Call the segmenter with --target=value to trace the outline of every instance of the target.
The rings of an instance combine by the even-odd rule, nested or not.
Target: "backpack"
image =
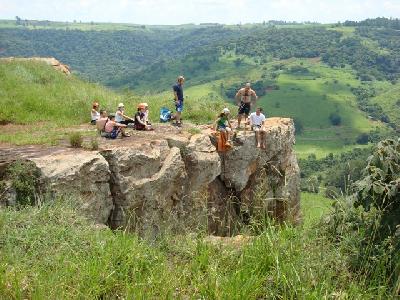
[[[172,114],[170,110],[168,108],[164,107],[163,106],[160,110],[160,122],[164,122],[164,123],[169,121],[171,118],[171,114]]]

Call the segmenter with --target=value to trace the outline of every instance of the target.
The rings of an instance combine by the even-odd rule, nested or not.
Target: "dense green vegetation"
[[[302,201],[305,220],[304,226],[276,225],[267,219],[257,218],[259,223],[252,223],[241,232],[251,236],[238,243],[216,243],[205,237],[206,232],[200,229],[196,232],[174,235],[165,231],[155,239],[139,238],[136,234],[118,230],[113,232],[106,228],[98,228],[79,215],[73,200],[59,199],[36,206],[24,206],[0,210],[0,294],[8,298],[47,298],[70,299],[93,298],[187,298],[240,299],[269,298],[273,299],[320,298],[379,299],[395,298],[400,292],[400,239],[397,233],[399,200],[398,186],[399,176],[399,141],[388,140],[381,143],[369,161],[362,180],[357,182],[354,196],[346,201],[337,200],[333,210],[329,209],[330,201],[320,196],[304,193]]]
[[[400,110],[398,94],[399,38],[395,28],[395,20],[377,19],[377,25],[369,19],[367,27],[359,23],[352,26],[337,24],[331,25],[309,24],[304,25],[269,23],[244,26],[198,26],[193,25],[173,26],[143,26],[124,24],[55,23],[46,21],[40,23],[20,21],[18,26],[15,21],[0,21],[0,56],[53,56],[70,65],[76,74],[123,91],[111,98],[135,103],[139,97],[155,104],[153,120],[160,105],[171,106],[171,86],[178,74],[184,74],[187,80],[185,94],[191,106],[186,109],[186,117],[197,122],[211,122],[215,115],[208,113],[206,102],[232,101],[232,96],[244,82],[251,81],[260,98],[259,102],[268,116],[288,116],[295,119],[298,132],[296,149],[302,159],[313,153],[320,159],[328,154],[351,150],[355,144],[365,144],[374,140],[371,135],[385,136],[387,131],[398,129]],[[99,98],[107,107],[113,109],[117,101]],[[82,122],[87,119],[83,110],[75,120]],[[87,103],[89,96],[77,96]],[[206,111],[202,116],[200,112],[204,105]],[[39,93],[49,93],[48,88]],[[199,111],[193,112],[194,104]],[[39,97],[37,93],[28,97]]]

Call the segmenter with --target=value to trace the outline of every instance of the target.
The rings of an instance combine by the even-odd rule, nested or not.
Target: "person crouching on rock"
[[[230,134],[232,130],[232,128],[231,124],[229,120],[229,116],[230,112],[228,108],[224,108],[220,115],[218,117],[215,123],[214,130],[219,131],[223,137],[226,142],[225,146],[231,146],[230,141]]]
[[[265,132],[264,128],[265,116],[262,112],[262,108],[258,107],[255,112],[251,113],[250,116],[250,124],[252,129],[255,133],[256,141],[258,149],[259,148],[265,149],[266,148],[265,141]]]
[[[115,115],[110,114],[104,128],[105,136],[106,137],[114,139],[121,133],[122,137],[128,137],[131,135],[127,134],[126,135],[125,129],[127,126],[127,125],[119,123],[115,121]]]
[[[117,110],[115,114],[115,120],[117,123],[127,125],[131,123],[134,123],[134,120],[128,116],[125,115],[124,106],[124,104],[119,102]]]
[[[99,107],[99,103],[97,102],[93,102],[91,112],[91,125],[96,125],[96,121],[99,119],[100,115],[99,110],[98,112]]]
[[[135,115],[135,129],[138,130],[153,130],[153,129],[150,124],[149,126],[146,122],[146,107],[144,103],[140,103],[137,108],[137,112]]]

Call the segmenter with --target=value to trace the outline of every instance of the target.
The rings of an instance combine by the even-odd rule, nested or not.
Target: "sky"
[[[168,24],[175,25],[180,24],[213,22],[226,24],[251,23],[259,23],[265,20],[306,21],[314,21],[322,23],[331,23],[348,20],[362,20],[367,18],[384,17],[400,18],[400,0],[0,0],[0,19],[15,19],[15,15],[23,19],[61,21],[67,21],[129,23],[150,25],[151,24]]]

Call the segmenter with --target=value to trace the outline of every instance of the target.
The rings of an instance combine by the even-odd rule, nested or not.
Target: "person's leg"
[[[176,104],[175,122],[175,125],[180,126],[181,126],[181,114],[183,110],[183,103],[181,100],[180,102]]]
[[[242,115],[240,114],[238,114],[238,124],[237,128],[240,128],[241,118],[242,120]]]
[[[120,131],[122,135],[122,137],[129,137],[130,135],[126,133],[125,128],[120,127]]]
[[[260,130],[261,146],[262,149],[266,149],[266,134],[265,130]]]
[[[227,135],[227,141],[230,142],[231,142],[231,128],[227,127],[226,129]]]
[[[176,122],[178,125],[181,121],[181,112],[179,111],[177,111],[175,117]]]
[[[245,116],[244,129],[246,132],[247,125],[249,121],[248,118],[248,114],[246,113],[243,115]]]
[[[261,147],[260,142],[261,142],[260,139],[260,132],[259,128],[255,128],[255,134],[257,146],[257,148],[260,148]]]

